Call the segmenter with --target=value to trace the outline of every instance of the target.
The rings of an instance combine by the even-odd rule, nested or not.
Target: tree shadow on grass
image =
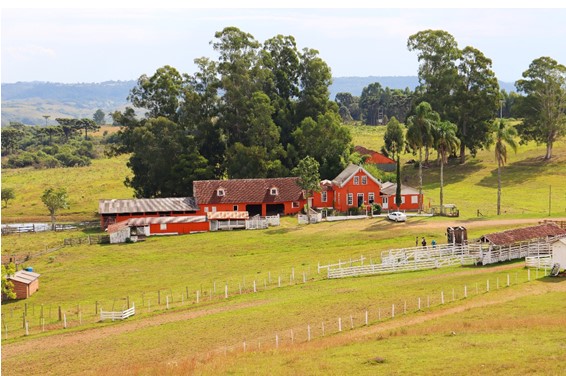
[[[464,164],[459,164],[457,160],[451,159],[448,164],[444,164],[444,186],[457,183],[462,181],[471,175],[479,171],[483,168],[480,160],[475,159],[468,161]],[[430,160],[428,167],[423,166],[423,184],[428,189],[438,188],[440,185],[440,165],[435,161]],[[411,166],[404,166],[402,174],[403,178],[403,184],[407,184],[414,187],[418,187],[418,168]]]
[[[529,158],[512,163],[502,167],[501,170],[501,178],[502,186],[512,186],[522,184],[530,180],[534,180],[541,175],[547,174],[553,165],[553,163],[547,162],[541,157],[535,157],[533,158]],[[492,173],[484,178],[477,184],[484,187],[495,188],[497,187],[497,167],[490,172]]]

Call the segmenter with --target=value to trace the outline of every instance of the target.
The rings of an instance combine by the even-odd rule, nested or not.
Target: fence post
[[[290,330],[291,338],[291,343],[294,344],[294,334],[293,329]]]
[[[279,346],[279,338],[277,333],[275,336],[276,346],[277,349]]]
[[[340,316],[338,319],[338,327],[340,333],[342,330],[342,321]]]
[[[25,325],[25,335],[28,336],[29,336],[29,324],[26,320]]]
[[[381,310],[382,309],[378,308],[378,321],[382,320],[381,319]]]
[[[257,292],[256,287],[256,282],[254,279],[253,286],[253,292],[256,293]]]
[[[445,292],[441,291],[441,304],[444,304],[444,293]]]
[[[292,275],[291,273],[292,277],[292,281],[296,280],[295,279],[295,269],[296,268],[292,267]]]
[[[196,302],[198,305],[200,298],[200,292],[198,289],[196,292]]]
[[[167,295],[166,298],[166,308],[168,311],[169,307],[169,295]]]
[[[281,276],[279,276],[278,279],[278,287],[281,287]]]
[[[406,314],[407,308],[407,303],[408,302],[404,301],[404,314]]]
[[[225,299],[229,298],[228,297],[228,286],[226,283],[225,288]]]
[[[353,317],[354,316],[350,315],[351,329],[355,328],[354,327],[353,321]]]
[[[532,280],[531,279],[530,273],[530,269],[528,269],[528,281]]]
[[[66,314],[63,315],[64,321],[64,327],[66,330],[67,326]]]
[[[490,288],[489,290],[489,280],[487,280],[486,285],[486,292],[489,292]]]
[[[310,343],[311,337],[311,331],[310,324],[308,324],[307,329],[307,339]]]
[[[246,342],[244,339],[243,344],[243,351],[246,352]]]
[[[368,326],[368,311],[366,308],[365,315],[365,325]]]
[[[324,321],[323,321],[321,326],[322,328],[322,336],[325,336],[325,330]]]
[[[507,287],[511,286],[510,285],[510,277],[508,273],[507,275]]]
[[[421,299],[422,298],[418,297],[418,311],[422,310],[421,309]]]
[[[465,285],[464,288],[464,298],[467,298],[467,285]]]
[[[307,273],[303,272],[303,283],[306,283],[306,274]]]
[[[395,306],[396,305],[392,304],[391,317],[394,318],[395,314]]]

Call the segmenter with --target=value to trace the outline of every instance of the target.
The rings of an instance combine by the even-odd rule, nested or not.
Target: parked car
[[[387,218],[390,220],[397,222],[405,222],[407,218],[406,214],[405,214],[401,212],[391,212],[387,214]]]

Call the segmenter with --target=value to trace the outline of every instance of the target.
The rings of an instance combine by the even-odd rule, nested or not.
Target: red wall
[[[166,229],[161,230],[161,224],[150,224],[150,234],[165,234],[169,233],[188,234],[192,232],[205,232],[210,230],[210,224],[207,220],[206,222],[179,223],[170,223],[166,224]]]
[[[200,209],[197,215],[206,215],[205,208],[208,208],[208,212],[219,211],[234,211],[234,206],[238,205],[238,211],[246,211],[246,205],[262,205],[262,216],[266,216],[267,210],[267,203],[232,203],[230,204],[203,204],[199,205]],[[268,203],[271,204],[284,204],[284,215],[297,214],[306,204],[306,200],[299,200],[298,203],[299,203],[298,207],[294,208],[292,202],[274,203]]]
[[[346,212],[350,208],[358,207],[358,194],[360,193],[364,195],[364,205],[368,205],[368,194],[373,191],[374,195],[374,203],[380,203],[380,186],[368,176],[363,171],[359,171],[349,180],[347,184],[340,188],[336,186],[334,196],[334,208],[341,212]],[[347,200],[349,192],[353,195],[352,205],[348,205]],[[367,176],[367,184],[362,184],[362,176]],[[355,176],[359,176],[359,184],[354,184]]]
[[[416,204],[411,202],[411,197],[414,196],[419,196],[417,195],[403,195],[405,198],[405,202],[400,205],[399,209],[395,203],[395,195],[392,195],[388,197],[388,204],[389,202],[388,208],[383,210],[389,211],[400,210],[418,210],[419,208],[419,201],[418,199]],[[422,195],[419,200],[422,201]]]

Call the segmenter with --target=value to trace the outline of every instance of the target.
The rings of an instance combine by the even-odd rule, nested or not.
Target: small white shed
[[[566,269],[566,237],[564,238],[558,239],[551,243],[552,251],[552,263],[560,263],[560,270]]]

